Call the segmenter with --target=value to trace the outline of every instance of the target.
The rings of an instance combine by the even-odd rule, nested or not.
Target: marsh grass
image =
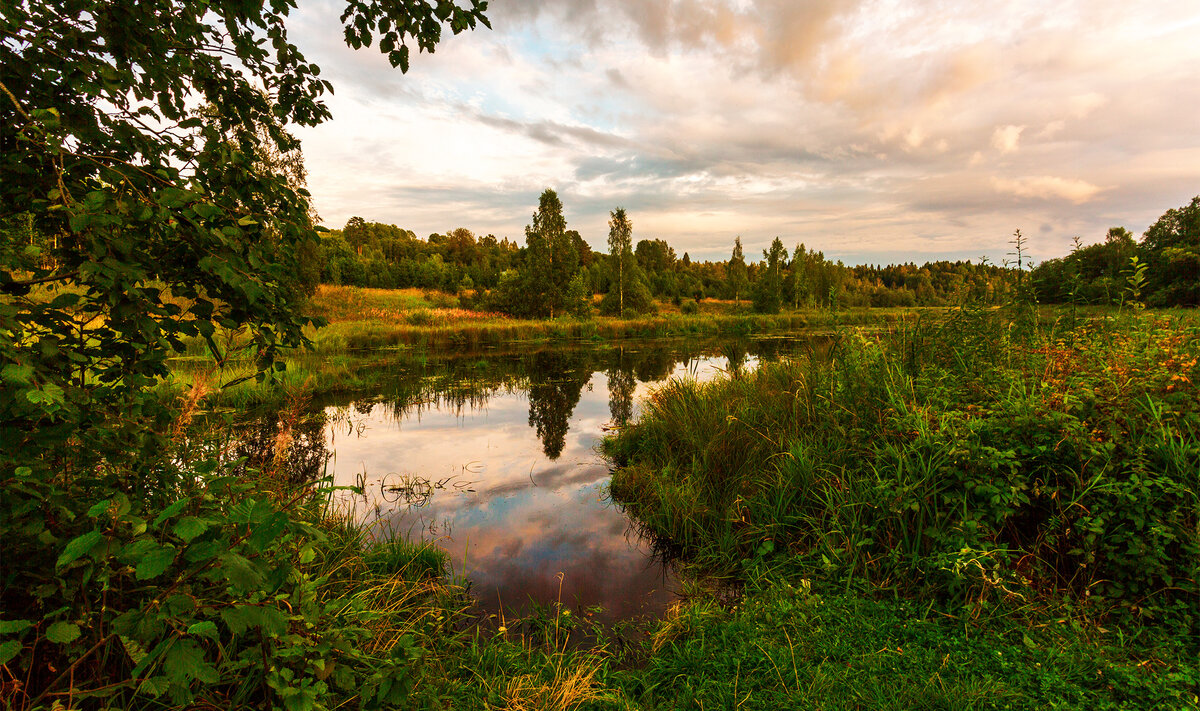
[[[672,694],[692,694],[689,704],[730,707],[764,698],[831,708],[962,708],[1025,707],[1038,693],[1028,680],[1062,685],[1051,693],[1069,708],[1196,703],[1199,679],[1189,663],[1200,651],[1200,413],[1200,328],[1193,313],[1113,313],[1071,322],[1037,319],[1037,312],[964,308],[934,322],[922,320],[887,333],[841,332],[829,363],[801,357],[707,384],[677,380],[650,396],[641,419],[604,443],[617,465],[610,492],[646,530],[680,547],[683,566],[761,585],[745,599],[778,606],[796,580],[810,580],[826,603],[859,607],[877,599],[899,629],[922,629],[928,643],[966,645],[979,673],[952,674],[929,659],[914,667],[883,662],[880,628],[859,628],[860,609],[838,627],[860,655],[833,666],[828,652],[806,657],[799,681],[783,674],[810,627],[788,628],[784,617],[752,622],[741,612],[698,631],[651,662],[672,660],[661,678]],[[783,656],[744,646],[733,658],[771,660],[751,673],[699,654],[744,639],[766,648],[777,624],[794,631]],[[735,677],[739,682],[692,688],[678,681],[684,668],[704,679]],[[1002,653],[1015,634],[1020,645],[1003,669],[983,662]],[[1043,636],[1064,624],[1071,632],[1058,641]],[[931,614],[958,621],[949,627],[933,624]],[[929,684],[894,678],[896,668]],[[1099,649],[1089,662],[1088,644]]]
[[[737,573],[745,559],[782,557],[822,575],[908,592],[927,586],[961,601],[1067,592],[1084,596],[1103,610],[1115,606],[1140,616],[1147,595],[1169,607],[1198,599],[1195,578],[1199,409],[1196,394],[1198,332],[1194,319],[1159,317],[1093,324],[1073,333],[1070,347],[1052,322],[1024,334],[1002,316],[965,314],[936,326],[936,334],[923,325],[887,336],[845,333],[829,366],[803,359],[763,366],[749,375],[706,384],[682,381],[669,384],[650,397],[643,419],[606,444],[623,468],[614,475],[611,492],[638,518],[712,567]],[[1133,555],[1125,552],[1127,535],[1142,530]]]

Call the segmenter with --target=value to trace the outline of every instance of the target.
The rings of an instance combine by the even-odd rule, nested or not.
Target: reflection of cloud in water
[[[728,361],[721,357],[674,359],[659,349],[614,351],[605,364],[577,357],[534,357],[526,364],[549,363],[562,373],[536,377],[533,401],[519,387],[492,390],[478,408],[433,405],[413,413],[402,408],[350,405],[341,412],[357,412],[358,422],[328,430],[328,445],[337,453],[331,465],[337,485],[355,485],[365,480],[368,497],[359,507],[378,512],[380,533],[436,540],[451,556],[457,573],[470,579],[481,604],[489,610],[523,608],[530,598],[544,604],[560,599],[558,572],[562,572],[561,600],[567,604],[603,605],[614,619],[663,609],[672,597],[662,567],[650,555],[648,545],[629,533],[629,522],[621,511],[602,500],[608,468],[595,450],[613,411],[610,375],[623,379],[616,397],[632,399],[628,412],[636,418],[639,401],[663,381],[649,384],[629,378],[630,373],[647,377],[687,377],[703,380],[724,376]],[[381,483],[390,472],[449,483],[434,490],[425,505],[413,508],[380,500]]]

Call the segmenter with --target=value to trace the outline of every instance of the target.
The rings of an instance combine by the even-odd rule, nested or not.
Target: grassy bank
[[[207,343],[199,338],[188,341],[186,350],[172,361],[174,376],[163,388],[175,397],[199,384],[211,393],[210,405],[238,408],[281,405],[288,393],[303,392],[311,396],[340,392],[361,392],[376,386],[389,369],[420,366],[428,356],[486,354],[508,351],[604,344],[650,339],[719,339],[856,325],[894,326],[915,320],[917,309],[859,309],[836,312],[814,309],[771,315],[749,314],[747,305],[706,299],[696,314],[685,314],[668,302],[660,303],[657,315],[623,319],[597,316],[591,319],[517,320],[498,314],[458,309],[455,298],[439,292],[320,286],[309,304],[309,314],[326,322],[324,327],[308,329],[314,348],[286,356],[284,370],[272,374],[270,382],[256,381],[257,369],[238,332],[226,333],[216,342],[225,358],[219,364]]]
[[[706,704],[734,704],[734,689],[754,685],[781,707],[810,702],[822,707],[885,708],[1101,707],[1187,707],[1197,705],[1200,608],[1200,334],[1194,314],[1122,314],[1104,320],[1038,322],[1031,312],[966,311],[884,335],[849,335],[828,365],[797,361],[765,366],[752,374],[704,385],[674,382],[651,397],[645,416],[606,446],[624,466],[613,475],[612,493],[649,532],[674,544],[690,569],[734,581],[754,580],[742,609],[696,629],[696,638],[668,655],[669,665],[694,664],[709,681]],[[779,611],[802,581],[845,616],[814,642],[810,626],[792,627]],[[735,683],[727,664],[687,652],[703,642],[757,671]],[[883,659],[893,645],[914,656]],[[971,671],[950,682],[944,668]]]
[[[917,309],[856,309],[837,312],[816,308],[778,314],[749,314],[747,305],[706,299],[695,314],[686,314],[668,302],[659,303],[657,314],[627,318],[597,316],[587,319],[521,320],[497,314],[458,309],[452,297],[437,293],[426,294],[415,290],[389,290],[320,286],[310,303],[310,314],[327,320],[328,326],[310,333],[318,353],[329,353],[360,349],[397,347],[473,349],[495,344],[526,341],[604,340],[759,333],[853,324],[895,323],[913,319]]]

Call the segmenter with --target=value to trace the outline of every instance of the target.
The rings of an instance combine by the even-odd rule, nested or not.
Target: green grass
[[[555,605],[522,619],[479,619],[445,573],[445,554],[417,542],[377,542],[336,516],[315,520],[329,539],[305,573],[321,581],[325,604],[362,610],[371,655],[404,654],[415,703],[460,709],[776,709],[1200,708],[1196,576],[1200,408],[1197,392],[1200,329],[1193,313],[1135,314],[1099,311],[1069,322],[1057,314],[965,309],[868,333],[839,329],[831,363],[794,359],[706,385],[669,383],[650,398],[643,418],[605,446],[622,465],[611,490],[647,532],[669,543],[690,586],[685,601],[649,628],[605,629],[590,624],[585,614]],[[465,345],[497,338],[560,344],[610,327],[599,321],[483,324],[475,338],[458,325],[402,327],[434,353],[450,332]],[[285,374],[293,391],[375,384],[369,357],[332,350],[293,362]],[[703,313],[691,321],[669,317],[621,323],[620,329],[741,328],[746,320]],[[274,385],[250,385],[225,405],[278,402]],[[797,314],[753,321],[788,328]],[[421,349],[394,353],[395,362],[418,362]],[[344,336],[362,327],[349,320]]]
[[[1000,617],[975,620],[955,619],[908,600],[878,599],[836,591],[816,595],[803,580],[790,582],[774,578],[755,581],[735,604],[723,607],[705,599],[684,607],[664,623],[655,640],[657,648],[644,669],[615,676],[614,681],[644,709],[723,708],[919,709],[1184,708],[1195,701],[1195,675],[1188,667],[1190,658],[1180,644],[1161,639],[1138,648],[1069,616],[1047,618],[1043,624],[1027,625]]]
[[[642,419],[605,445],[622,466],[613,476],[612,493],[648,533],[677,546],[684,569],[729,581],[756,580],[738,613],[709,616],[666,655],[655,654],[641,683],[666,684],[661,707],[854,708],[1033,708],[1043,701],[1062,708],[1183,707],[1196,704],[1200,676],[1193,662],[1200,649],[1200,406],[1200,328],[1194,314],[1117,314],[1084,322],[1037,322],[1029,311],[1011,313],[965,310],[936,323],[922,322],[889,335],[844,334],[829,364],[801,360],[766,365],[752,373],[706,384],[676,381],[651,396]],[[811,581],[832,612],[777,612],[800,581]],[[887,657],[894,646],[916,655]],[[837,637],[814,637],[822,624]]]

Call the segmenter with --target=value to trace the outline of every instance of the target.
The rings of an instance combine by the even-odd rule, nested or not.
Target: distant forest
[[[383,288],[418,287],[458,295],[461,305],[529,317],[593,313],[595,294],[603,294],[598,310],[605,314],[641,314],[655,311],[658,304],[669,300],[688,313],[705,299],[730,300],[766,314],[789,308],[945,306],[968,300],[998,304],[1011,296],[1025,277],[1027,290],[1039,303],[1119,304],[1131,301],[1157,307],[1200,305],[1200,195],[1181,208],[1169,210],[1138,239],[1124,227],[1112,227],[1100,242],[1086,245],[1079,237],[1070,255],[1041,262],[1030,273],[1028,260],[1014,258],[1001,265],[963,261],[848,266],[800,243],[789,249],[776,237],[758,260],[748,259],[740,238],[734,238],[728,260],[696,261],[661,239],[634,239],[633,223],[622,209],[613,210],[607,252],[594,250],[578,232],[568,227],[555,191],[546,190],[526,231],[525,245],[462,227],[422,238],[402,227],[352,217],[340,231],[318,228],[319,242],[305,244],[294,279],[305,290],[322,283]],[[44,233],[24,214],[0,221],[0,250],[8,263],[28,269],[45,268],[73,246],[71,236]]]
[[[628,240],[626,269],[620,269],[619,249],[596,252],[577,231],[567,229],[556,194],[547,190],[526,234],[526,246],[489,234],[480,236],[463,227],[421,238],[408,229],[354,217],[341,229],[322,233],[321,280],[327,283],[386,288],[418,287],[459,294],[471,305],[534,317],[582,309],[579,298],[616,292],[618,276],[623,271],[625,311],[641,313],[654,309],[654,300],[701,301],[707,298],[744,301],[758,311],[773,312],[785,307],[942,306],[970,299],[992,304],[1003,300],[1017,287],[1017,263],[1000,265],[963,261],[848,266],[800,243],[788,251],[777,237],[759,261],[747,261],[739,237],[732,244],[729,260],[696,261],[661,239]],[[1133,296],[1153,306],[1198,305],[1200,251],[1200,200],[1199,196],[1187,206],[1166,212],[1137,242],[1126,228],[1111,228],[1103,242],[1085,246],[1080,239],[1071,255],[1039,264],[1029,276],[1035,296],[1042,303],[1117,304]],[[535,275],[538,258],[566,270],[558,294],[541,294],[535,281],[554,282],[552,274]],[[613,211],[614,222],[619,212],[629,233],[633,230],[623,211]],[[607,299],[600,310],[614,313],[618,309]],[[610,245],[622,226],[610,224]]]

